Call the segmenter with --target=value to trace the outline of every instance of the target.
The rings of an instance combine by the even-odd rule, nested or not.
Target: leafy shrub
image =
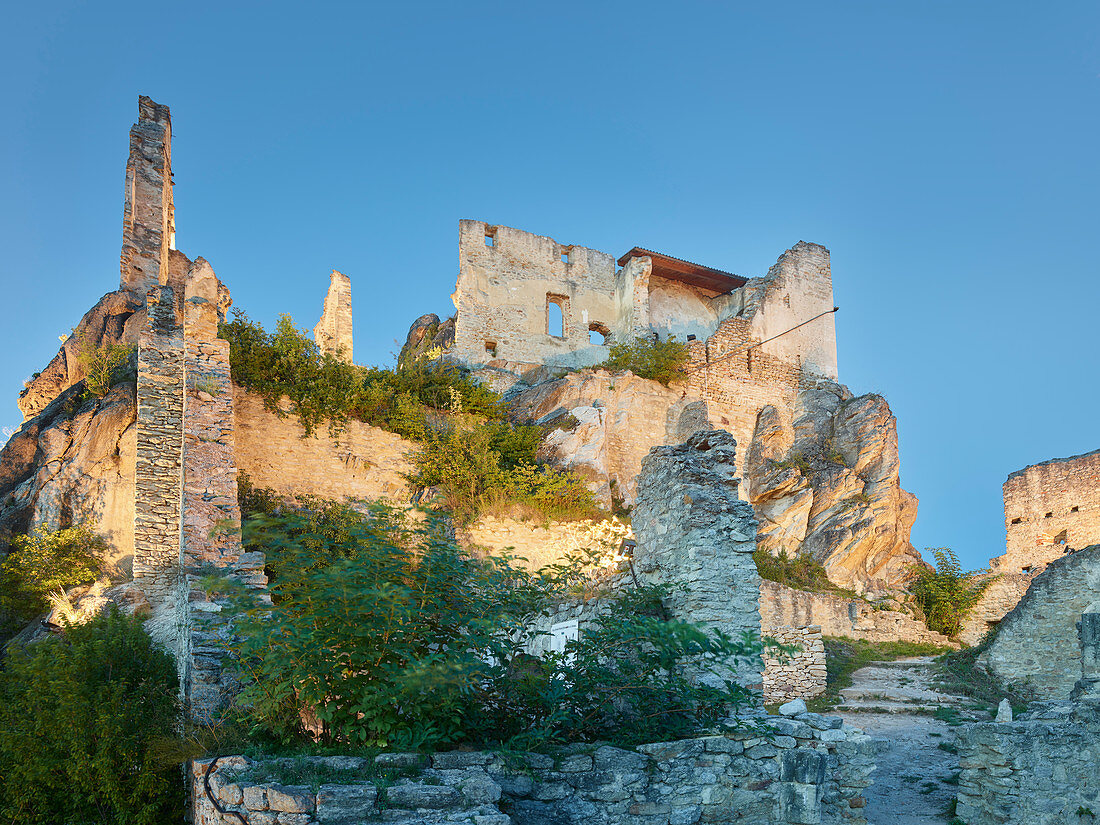
[[[753,553],[753,558],[761,578],[777,582],[795,589],[813,592],[830,592],[852,598],[858,598],[856,592],[840,587],[829,580],[823,565],[808,552],[801,552],[790,558],[785,549],[776,554],[769,553],[766,549],[758,547]]]
[[[957,636],[966,616],[977,603],[985,590],[993,582],[993,577],[979,579],[976,572],[963,572],[955,553],[948,548],[935,548],[931,549],[936,561],[936,568],[925,565],[912,565],[910,569],[914,576],[910,589],[918,605],[924,613],[929,628],[950,637]]]
[[[137,349],[131,344],[115,343],[107,343],[97,346],[90,342],[85,333],[80,336],[77,361],[84,374],[85,389],[84,398],[103,398],[113,385],[126,380],[134,380],[136,376],[135,354]]]
[[[183,806],[183,785],[178,765],[166,764],[160,757],[179,723],[177,700],[178,683],[172,658],[155,647],[136,619],[123,617],[114,611],[84,625],[69,627],[64,636],[49,638],[27,649],[12,649],[0,674],[0,815],[5,821],[37,825],[64,823],[116,823],[120,825],[151,825],[180,818]]]
[[[527,507],[546,518],[561,519],[598,517],[600,512],[591,493],[581,479],[572,473],[538,465],[533,462],[538,430],[530,427],[486,426],[454,426],[435,435],[411,458],[416,469],[409,476],[410,483],[419,488],[438,488],[458,523],[469,523],[494,505],[517,504]]]
[[[746,701],[746,691],[731,681],[710,688],[690,678],[694,672],[726,673],[741,658],[759,654],[760,645],[666,618],[662,604],[668,588],[643,587],[615,602],[599,624],[560,654],[538,659],[523,652],[532,632],[523,623],[581,577],[576,571],[530,574],[512,566],[508,558],[474,558],[464,553],[435,521],[413,522],[391,508],[375,507],[357,518],[343,505],[326,505],[322,512],[285,508],[274,515],[246,520],[245,542],[265,547],[276,574],[272,586],[273,607],[252,607],[238,649],[245,688],[236,701],[241,720],[258,736],[289,747],[313,732],[321,742],[357,747],[426,748],[459,745],[538,748],[565,741],[611,740],[622,744],[688,735],[723,718],[730,706]]]
[[[0,610],[4,614],[1,618],[0,635],[10,635],[20,626],[46,610],[50,593],[93,581],[99,574],[101,566],[96,554],[107,547],[102,538],[83,527],[68,528],[54,531],[42,524],[29,534],[15,536],[12,541],[13,550],[0,565]]]
[[[684,377],[684,369],[690,357],[688,345],[670,337],[664,341],[650,341],[640,337],[629,343],[613,344],[610,349],[609,357],[598,366],[611,372],[629,370],[640,377],[655,380],[666,386],[671,382]]]

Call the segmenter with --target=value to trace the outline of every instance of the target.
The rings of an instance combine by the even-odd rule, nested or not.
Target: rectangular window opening
[[[490,341],[486,340],[485,343],[485,350],[489,357],[493,359],[497,359],[497,343],[494,341]]]
[[[1051,512],[1047,512],[1045,515],[1045,518],[1052,518],[1053,514],[1052,510]]]
[[[561,262],[567,264],[571,263],[570,256],[570,251],[566,250],[563,250],[560,256]]]
[[[1075,505],[1070,508],[1070,512],[1073,513],[1079,512],[1079,506]]]
[[[484,238],[485,246],[490,247],[495,247],[495,235],[486,233]]]
[[[1011,524],[1016,525],[1014,524],[1019,524],[1022,522],[1022,518],[1018,517],[1011,520]]]

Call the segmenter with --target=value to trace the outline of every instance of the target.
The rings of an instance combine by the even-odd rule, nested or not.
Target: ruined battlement
[[[156,103],[145,95],[139,98],[139,119],[130,130],[130,148],[125,177],[123,242],[120,263],[120,288],[132,292],[142,300],[152,286],[166,283],[169,266],[169,253],[175,246],[175,222],[172,190],[171,147],[171,115],[167,106]]]
[[[1086,454],[1052,460],[1028,466],[1009,475],[1003,486],[1006,539],[1006,555],[990,560],[995,572],[1016,572],[1045,565],[1072,549],[1078,549],[1100,541],[1100,449]]]

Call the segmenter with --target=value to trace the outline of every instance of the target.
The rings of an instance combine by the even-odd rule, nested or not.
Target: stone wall
[[[634,552],[634,568],[642,581],[683,583],[684,588],[673,592],[668,607],[675,617],[715,627],[736,638],[744,632],[759,633],[759,577],[752,555],[756,545],[756,519],[748,503],[738,498],[734,438],[726,431],[697,432],[681,445],[654,447],[643,462],[638,481],[638,501],[631,520],[638,544]],[[737,675],[741,684],[758,685],[760,669],[749,667]]]
[[[1049,564],[1043,572],[1034,578],[1019,604],[1001,621],[994,639],[983,656],[990,672],[1008,683],[1026,683],[1041,698],[1055,699],[1066,696],[1080,673],[1081,659],[1074,625],[1089,605],[1100,598],[1100,544],[1071,553]]]
[[[1003,486],[1006,534],[1006,554],[990,561],[993,572],[1015,573],[1041,567],[1061,556],[1067,548],[1077,549],[1100,542],[1100,450],[1085,454],[1036,464],[1010,474]]]
[[[282,417],[266,409],[262,397],[235,386],[233,390],[237,466],[248,474],[253,485],[270,488],[286,495],[314,495],[332,498],[379,499],[396,504],[408,504],[411,494],[403,475],[413,469],[406,456],[416,445],[394,434],[358,421],[350,421],[342,432],[333,437],[324,426],[309,437],[295,416],[288,414]]]
[[[796,698],[809,699],[822,694],[826,688],[826,656],[822,638],[821,628],[817,626],[793,627],[785,626],[765,627],[761,631],[763,636],[770,637],[780,644],[796,648],[792,653],[781,655],[764,655],[763,694],[764,702],[768,704],[783,702]]]
[[[602,553],[611,563],[623,541],[633,536],[630,526],[613,517],[605,521],[541,522],[487,516],[458,531],[458,538],[464,547],[498,555],[506,551],[525,560],[524,567],[534,570],[592,551]]]
[[[330,278],[330,285],[325,298],[323,310],[320,320],[313,330],[314,338],[322,353],[332,354],[351,364],[353,355],[353,338],[351,284],[349,277],[333,269]]]
[[[982,577],[993,579],[982,594],[980,599],[963,621],[963,625],[958,637],[962,642],[972,646],[978,644],[988,632],[997,628],[1002,620],[1019,602],[1030,586],[1032,581],[1046,566],[1042,565],[1027,572],[990,574]]]
[[[366,759],[350,757],[310,757],[297,764],[323,763],[330,777],[342,773],[349,779],[318,786],[257,783],[247,777],[259,766],[242,756],[220,759],[209,777],[210,795],[204,791],[210,760],[195,761],[190,769],[192,818],[196,825],[237,825],[241,820],[231,812],[247,815],[248,822],[276,825],[358,825],[365,822],[396,821],[412,825],[447,822],[492,825],[687,825],[696,823],[738,821],[749,825],[809,823],[863,823],[863,792],[870,783],[875,748],[871,739],[835,718],[804,714],[792,718],[768,717],[770,733],[748,731],[640,746],[635,751],[606,746],[575,746],[557,760],[535,753],[508,760],[497,754],[471,751],[419,755],[381,754],[371,766]],[[413,774],[386,783],[384,793],[368,776],[399,766]]]
[[[139,119],[130,131],[130,147],[124,192],[124,228],[120,267],[122,288],[132,292],[142,300],[149,289],[159,284],[167,284],[168,257],[170,248],[174,247],[174,215],[172,189],[171,148],[171,119],[168,107],[154,102],[149,97],[139,96]]]
[[[760,587],[760,611],[762,627],[792,626],[796,627],[819,626],[823,635],[846,637],[876,642],[895,641],[923,642],[948,646],[956,645],[950,639],[927,628],[924,623],[901,611],[875,609],[869,602],[827,593],[813,593],[794,589],[773,581],[762,580]]]

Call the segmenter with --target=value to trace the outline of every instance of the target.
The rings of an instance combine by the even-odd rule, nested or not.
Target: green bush
[[[85,390],[84,398],[103,398],[113,385],[126,380],[136,380],[135,354],[137,349],[131,344],[113,343],[105,343],[97,347],[89,341],[86,334],[81,334],[76,362],[84,373]]]
[[[670,337],[664,341],[651,341],[641,338],[628,343],[613,344],[610,349],[609,357],[597,366],[613,372],[628,370],[640,377],[658,381],[667,387],[670,382],[684,377],[684,370],[690,358],[688,345]]]
[[[966,616],[977,603],[985,590],[993,582],[993,577],[979,578],[976,572],[963,572],[955,553],[947,548],[933,548],[932,552],[936,561],[936,568],[925,565],[912,565],[910,569],[914,576],[910,589],[918,605],[924,613],[929,628],[950,637],[957,636]]]
[[[813,592],[834,593],[851,598],[859,598],[855,592],[841,587],[830,581],[822,564],[809,553],[801,552],[790,558],[785,549],[776,554],[769,553],[766,549],[758,547],[753,553],[753,558],[761,578],[777,582],[795,589]]]
[[[48,608],[48,596],[56,592],[95,580],[99,574],[101,566],[96,554],[106,548],[104,540],[84,527],[51,530],[42,524],[28,534],[15,536],[12,540],[12,551],[0,565],[0,636],[7,637]]]
[[[304,719],[317,720],[312,729],[322,743],[346,747],[427,748],[462,745],[537,749],[565,741],[611,741],[622,744],[686,736],[721,720],[728,709],[746,700],[747,693],[732,681],[710,688],[689,678],[692,672],[726,673],[739,659],[759,654],[759,644],[668,619],[662,606],[667,588],[643,588],[621,598],[602,621],[561,654],[538,659],[523,652],[531,634],[523,619],[545,608],[579,575],[562,572],[530,574],[511,565],[508,558],[475,558],[461,551],[437,521],[412,521],[393,509],[377,506],[360,515],[342,505],[327,505],[320,510],[276,508],[276,514],[245,520],[245,543],[265,547],[273,570],[272,607],[252,606],[244,623],[238,651],[244,689],[237,699],[238,719],[260,739],[289,748],[310,738]]]
[[[177,701],[178,683],[172,658],[155,647],[136,619],[123,617],[114,612],[85,624],[68,628],[63,636],[51,637],[28,648],[11,650],[0,674],[0,819],[25,825],[108,823],[120,825],[150,825],[180,819],[183,809],[183,784],[178,764],[166,764],[161,755],[169,750],[180,720]]]
[[[489,509],[519,505],[547,519],[575,519],[600,517],[601,513],[591,493],[581,479],[572,473],[535,464],[533,460],[537,437],[535,428],[476,425],[469,426],[456,425],[433,435],[412,458],[415,469],[408,477],[411,484],[421,489],[437,488],[458,523],[469,523]]]

